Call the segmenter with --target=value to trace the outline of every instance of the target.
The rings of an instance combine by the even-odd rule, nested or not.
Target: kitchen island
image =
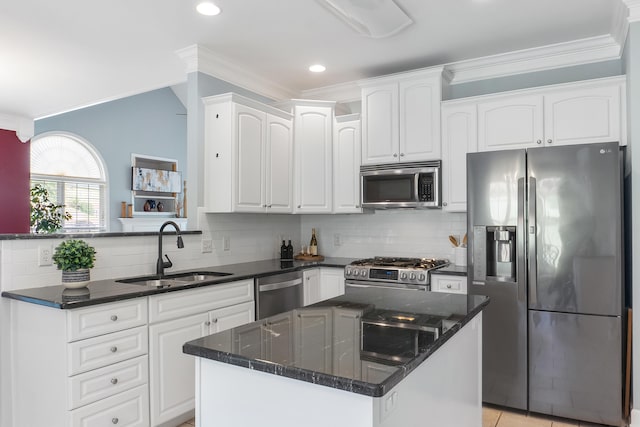
[[[374,288],[349,288],[343,296],[188,342],[182,347],[185,353],[196,356],[196,420],[200,427],[227,425],[242,426],[345,426],[354,427],[421,426],[482,426],[481,389],[481,361],[482,311],[489,301],[483,297],[439,293],[404,291]]]

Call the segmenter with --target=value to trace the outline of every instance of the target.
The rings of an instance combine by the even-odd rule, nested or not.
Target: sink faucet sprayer
[[[156,274],[161,277],[165,276],[164,275],[164,269],[172,267],[172,263],[168,256],[165,254],[167,261],[163,261],[162,256],[162,246],[163,232],[164,228],[168,225],[172,225],[175,229],[177,234],[177,248],[184,248],[184,244],[182,238],[180,229],[178,225],[173,221],[167,221],[162,224],[159,231],[158,244],[158,254]]]

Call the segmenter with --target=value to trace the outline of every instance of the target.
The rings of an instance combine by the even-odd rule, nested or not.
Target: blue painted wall
[[[451,85],[446,96],[447,100],[527,88],[599,78],[616,76],[625,74],[622,60],[612,60],[595,63],[573,66],[550,70],[528,73]]]
[[[117,219],[120,214],[120,203],[125,200],[130,204],[131,196],[130,189],[131,153],[176,159],[180,170],[186,175],[187,161],[187,124],[186,109],[170,88],[164,88],[145,93],[54,116],[35,121],[35,135],[52,131],[63,131],[75,134],[90,142],[100,153],[106,163],[109,189],[110,231],[118,231],[122,229]]]

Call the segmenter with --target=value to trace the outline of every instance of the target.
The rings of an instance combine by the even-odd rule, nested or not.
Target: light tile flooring
[[[524,412],[520,412],[513,410],[507,410],[503,408],[484,405],[483,410],[483,427],[599,427],[601,425],[551,417],[535,414],[528,414]]]
[[[527,414],[523,412],[508,411],[502,408],[489,406],[483,406],[483,427],[599,427],[600,425],[550,417],[539,415]],[[176,427],[195,427],[195,419],[192,419]]]

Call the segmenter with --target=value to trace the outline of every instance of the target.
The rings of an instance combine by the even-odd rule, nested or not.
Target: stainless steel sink
[[[117,282],[151,287],[160,288],[172,287],[203,282],[212,281],[221,277],[233,275],[230,273],[207,271],[195,271],[197,272],[178,273],[167,275],[161,277],[157,275],[145,276],[123,279],[117,280]]]

